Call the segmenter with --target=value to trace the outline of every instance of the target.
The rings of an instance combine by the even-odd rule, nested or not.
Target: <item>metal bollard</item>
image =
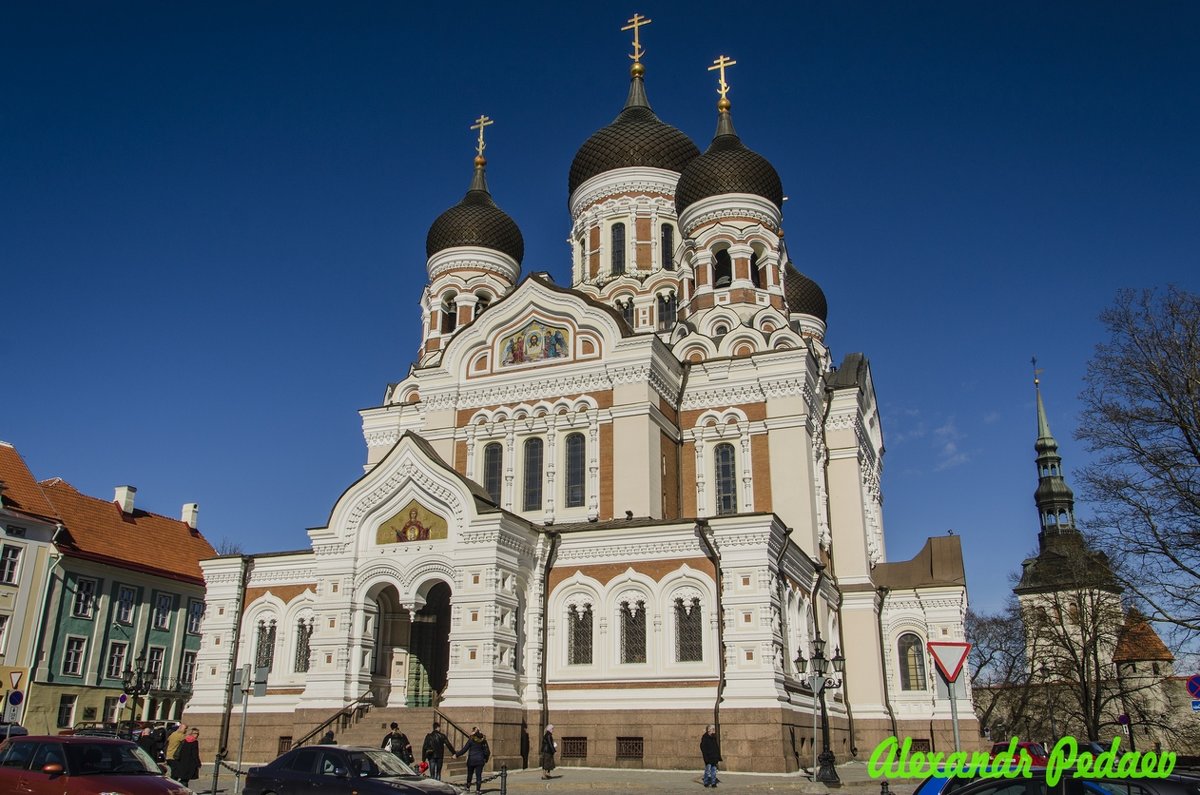
[[[500,773],[500,791],[501,795],[507,795],[507,765],[503,763]]]
[[[888,782],[886,779],[881,781],[880,795],[890,795],[890,791]]]

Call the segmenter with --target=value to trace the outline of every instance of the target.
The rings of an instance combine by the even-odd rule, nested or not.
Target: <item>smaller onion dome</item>
[[[492,249],[512,257],[518,265],[522,262],[524,250],[523,236],[513,219],[497,206],[488,191],[485,175],[486,159],[481,155],[476,157],[474,174],[469,190],[461,201],[441,214],[430,227],[426,242],[427,258],[447,248],[466,246]]]
[[[675,198],[677,213],[682,214],[686,207],[708,197],[734,193],[753,194],[767,199],[782,211],[783,199],[782,183],[774,167],[763,157],[744,146],[734,129],[727,99],[723,98],[718,102],[719,116],[715,137],[706,152],[693,160],[684,168],[678,183]]]
[[[577,151],[569,171],[568,183],[569,195],[590,178],[615,169],[639,166],[653,167],[681,173],[687,163],[700,154],[694,142],[683,132],[659,120],[652,110],[647,98],[644,82],[644,66],[636,62],[631,68],[631,83],[627,101],[622,111],[611,124],[595,132]]]
[[[816,282],[799,272],[789,261],[785,267],[784,284],[785,296],[790,314],[803,314],[813,316],[824,322],[827,320],[827,302],[825,294]]]

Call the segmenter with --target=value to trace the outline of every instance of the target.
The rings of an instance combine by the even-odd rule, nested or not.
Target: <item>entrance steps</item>
[[[395,721],[413,746],[414,767],[421,762],[421,749],[425,737],[437,717],[433,708],[428,707],[384,708],[372,708],[362,719],[344,728],[335,737],[337,744],[379,748],[390,729],[390,724]],[[456,760],[451,753],[445,752],[442,780],[464,781],[466,776],[465,758]],[[446,726],[443,721],[442,730],[455,748],[461,748],[465,741],[452,727]]]

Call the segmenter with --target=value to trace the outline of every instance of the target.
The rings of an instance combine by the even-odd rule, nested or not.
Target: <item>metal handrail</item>
[[[311,740],[323,731],[328,729],[331,725],[340,719],[356,712],[359,714],[359,718],[369,710],[373,704],[374,698],[372,692],[368,690],[327,719],[297,741],[293,742],[292,747],[298,747]]]
[[[460,748],[471,735],[463,729],[451,719],[439,710],[435,709],[434,712],[439,721],[454,729],[457,734],[461,736],[461,742],[451,742],[455,748]]]

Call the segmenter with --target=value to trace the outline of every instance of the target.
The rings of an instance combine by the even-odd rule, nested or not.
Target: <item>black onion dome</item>
[[[594,133],[578,150],[570,168],[568,181],[569,195],[590,178],[613,169],[640,166],[654,167],[681,173],[687,163],[700,155],[696,145],[686,134],[658,119],[647,100],[640,64],[635,64],[629,94],[625,107],[612,123]]]
[[[823,322],[827,321],[827,313],[828,309],[826,296],[816,282],[801,273],[789,262],[785,268],[785,296],[790,314],[804,314],[814,316]]]
[[[440,215],[430,227],[426,242],[427,258],[445,249],[462,246],[468,246],[492,249],[511,256],[519,265],[522,261],[524,250],[523,236],[513,219],[496,205],[487,188],[484,172],[486,161],[481,157],[476,159],[475,173],[470,187],[463,200]]]
[[[691,161],[683,171],[677,186],[675,199],[677,213],[681,214],[685,208],[696,202],[709,197],[733,193],[753,194],[767,199],[782,211],[783,199],[782,183],[774,167],[762,156],[745,147],[734,130],[729,110],[721,109],[716,135],[704,154]]]

